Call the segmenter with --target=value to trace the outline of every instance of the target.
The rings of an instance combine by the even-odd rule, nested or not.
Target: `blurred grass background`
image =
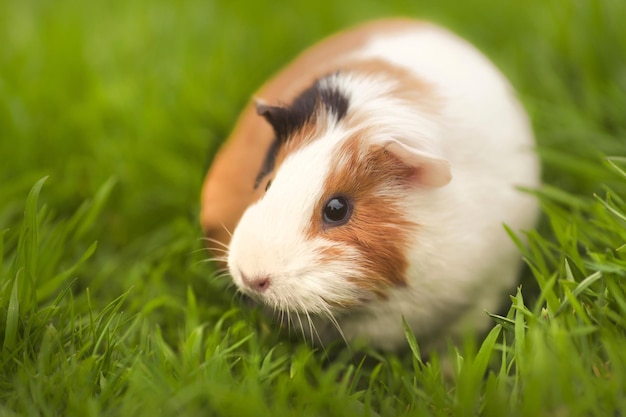
[[[595,409],[623,415],[626,365],[617,347],[624,344],[624,260],[617,248],[624,243],[623,202],[626,180],[604,160],[607,155],[626,155],[626,32],[623,27],[626,5],[623,0],[561,0],[510,2],[491,0],[291,2],[120,0],[85,2],[77,0],[5,0],[0,2],[0,254],[0,342],[0,415],[267,415],[343,415],[375,413],[382,415],[592,415]],[[544,167],[545,188],[539,192],[545,211],[544,221],[525,254],[531,266],[526,277],[542,294],[525,308],[521,293],[513,299],[514,308],[498,326],[498,344],[467,345],[452,353],[457,364],[454,381],[443,381],[436,361],[426,365],[414,356],[367,354],[368,361],[342,349],[333,360],[299,342],[279,342],[267,321],[239,304],[226,280],[213,280],[214,270],[204,259],[197,220],[200,186],[212,155],[225,138],[254,89],[301,50],[334,31],[368,19],[401,15],[430,19],[443,24],[476,44],[507,74],[531,115]],[[503,366],[483,378],[485,361],[501,356]],[[598,192],[618,216],[592,197]],[[546,327],[537,318],[555,317]],[[611,279],[592,278],[598,270]],[[525,331],[534,342],[526,346]]]

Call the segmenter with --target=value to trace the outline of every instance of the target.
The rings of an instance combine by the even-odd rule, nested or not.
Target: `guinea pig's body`
[[[535,200],[515,187],[537,187],[539,180],[539,163],[532,152],[533,138],[526,116],[505,79],[485,57],[467,43],[435,25],[404,20],[395,25],[374,25],[358,45],[333,58],[328,72],[318,74],[288,102],[258,96],[257,117],[273,128],[273,140],[258,157],[260,165],[254,176],[245,180],[257,190],[234,230],[228,253],[228,267],[238,289],[279,312],[279,316],[323,343],[340,336],[349,341],[362,337],[378,348],[393,349],[403,344],[403,316],[421,343],[430,346],[469,327],[481,331],[490,322],[485,312],[497,309],[516,282],[521,257],[502,224],[517,231],[533,227],[538,212]]]

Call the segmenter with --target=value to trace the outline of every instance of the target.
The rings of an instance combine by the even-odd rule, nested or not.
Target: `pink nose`
[[[244,285],[250,289],[256,292],[261,293],[265,291],[269,288],[271,280],[268,276],[264,276],[249,278],[242,274],[241,273],[242,280]]]

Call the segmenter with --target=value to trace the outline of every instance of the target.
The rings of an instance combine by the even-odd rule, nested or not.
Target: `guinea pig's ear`
[[[261,100],[257,99],[255,103],[257,114],[263,117],[270,124],[280,140],[284,139],[286,135],[285,128],[285,120],[287,111],[285,108],[278,106],[272,106]]]
[[[272,106],[268,104],[264,101],[256,98],[255,103],[256,110],[258,115],[262,116],[271,123],[271,122],[275,117],[277,110],[282,110],[280,107]]]
[[[415,173],[414,178],[416,183],[422,186],[433,188],[438,188],[447,185],[452,179],[450,163],[445,159],[431,153],[412,147],[397,140],[393,139],[385,142],[383,148],[394,155],[407,165],[415,168]]]

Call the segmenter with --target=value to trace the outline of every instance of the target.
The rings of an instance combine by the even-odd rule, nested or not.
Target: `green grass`
[[[7,0],[0,2],[0,404],[0,416],[193,416],[197,415],[388,416],[626,416],[626,112],[626,33],[623,29],[626,2],[618,0],[500,2],[495,0],[422,2],[408,1],[381,2],[349,0],[322,3],[112,0],[96,2],[73,0]],[[529,233],[530,247],[520,249],[528,263],[521,291],[512,296],[508,314],[494,317],[494,329],[481,341],[472,337],[425,361],[410,333],[407,353],[396,355],[336,346],[325,352],[277,335],[270,321],[240,303],[227,279],[218,279],[203,250],[197,218],[199,188],[212,153],[227,134],[252,91],[299,50],[334,30],[370,18],[400,14],[434,19],[454,29],[483,49],[509,76],[532,117],[544,167],[545,187],[536,191],[545,215],[538,229]],[[441,363],[451,364],[445,378]]]

